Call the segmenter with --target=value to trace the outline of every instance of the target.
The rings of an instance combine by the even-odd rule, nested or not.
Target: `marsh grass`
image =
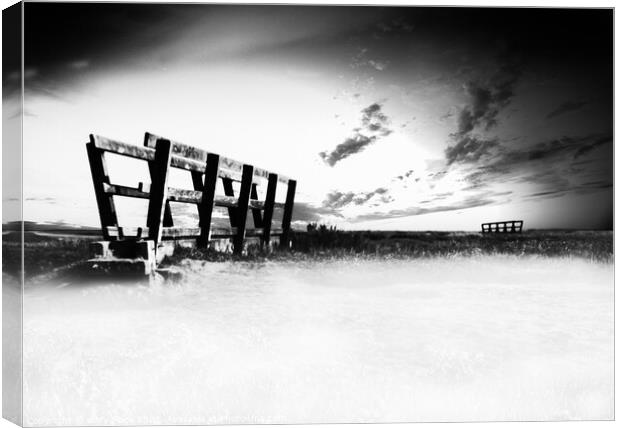
[[[248,245],[246,253],[240,256],[191,247],[177,247],[173,256],[164,260],[163,266],[173,266],[186,259],[193,259],[220,262],[238,260],[258,262],[267,261],[285,261],[290,262],[316,260],[355,259],[380,259],[385,260],[419,258],[488,255],[504,255],[558,257],[577,257],[600,262],[613,262],[613,231],[530,231],[520,234],[488,234],[457,232],[390,232],[368,231],[344,231],[326,228],[319,228],[308,232],[294,232],[291,237],[291,250],[263,251],[259,245]],[[27,236],[24,251],[25,278],[28,278],[74,265],[88,259],[89,239],[63,239],[32,234]],[[18,275],[21,269],[21,245],[19,240],[3,239],[3,272],[12,275]]]
[[[248,246],[246,254],[238,256],[194,248],[178,248],[173,256],[166,260],[166,264],[174,264],[184,259],[194,259],[214,261],[244,260],[248,261],[275,260],[296,261],[341,259],[353,257],[359,259],[399,259],[487,255],[504,255],[558,257],[576,257],[603,262],[613,262],[613,233],[609,231],[534,231],[518,234],[489,234],[454,232],[389,232],[367,231],[344,231],[326,228],[321,228],[307,232],[294,232],[291,238],[291,250],[266,252],[256,245]]]
[[[27,278],[53,271],[59,268],[70,266],[85,260],[88,258],[90,241],[78,239],[64,239],[51,238],[47,239],[27,239],[24,246],[24,263],[25,277]],[[19,275],[21,268],[22,247],[20,242],[2,240],[2,260],[3,272],[15,276]]]

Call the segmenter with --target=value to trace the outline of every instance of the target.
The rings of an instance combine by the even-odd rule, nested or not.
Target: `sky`
[[[613,18],[611,9],[551,9],[295,6],[108,4],[25,3],[24,113],[24,220],[96,226],[99,220],[84,146],[90,132],[140,146],[145,130],[295,178],[298,183],[293,221],[297,228],[314,221],[348,229],[409,230],[478,230],[482,222],[522,219],[526,228],[612,229],[613,218]],[[108,155],[112,182],[129,185],[148,180],[148,170],[139,162]],[[19,106],[11,101],[18,92],[19,66],[5,62],[3,77],[4,121],[19,120]],[[117,201],[121,224],[144,225],[145,201]],[[172,214],[188,224],[196,221],[195,207],[174,205]],[[190,174],[174,170],[170,185],[191,188]],[[5,207],[19,204],[19,199],[9,195],[3,202]]]

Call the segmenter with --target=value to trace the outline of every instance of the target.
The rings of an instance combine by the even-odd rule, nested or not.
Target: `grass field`
[[[178,247],[173,256],[165,261],[165,265],[175,265],[185,259],[217,261],[243,260],[248,261],[286,260],[301,261],[357,258],[370,259],[402,259],[432,257],[490,255],[514,255],[519,256],[532,255],[548,257],[576,257],[605,262],[613,261],[613,231],[530,231],[519,234],[489,234],[458,232],[394,232],[346,231],[323,229],[310,232],[295,232],[292,236],[292,251],[276,251],[268,254],[255,247],[250,247],[246,255],[239,257],[196,248]],[[24,263],[27,278],[87,260],[89,242],[97,238],[92,236],[85,239],[77,235],[57,235],[29,232],[25,234]],[[5,234],[3,241],[3,272],[16,276],[21,266],[21,246],[17,234]]]

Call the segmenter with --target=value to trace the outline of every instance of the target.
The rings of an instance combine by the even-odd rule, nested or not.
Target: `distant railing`
[[[510,221],[506,221],[487,223],[482,223],[482,233],[518,233],[522,232],[523,222],[522,220],[512,220]]]
[[[280,235],[280,246],[288,246],[289,236],[296,186],[295,180],[222,156],[151,134],[146,132],[143,147],[132,145],[95,135],[90,135],[90,141],[86,145],[104,239],[109,241],[145,239],[153,240],[156,246],[161,240],[196,239],[198,246],[206,247],[212,238],[232,238],[234,253],[241,253],[245,236],[260,237],[263,244],[269,245],[272,236]],[[152,183],[139,183],[136,188],[111,183],[104,156],[106,152],[147,161]],[[149,203],[145,228],[122,228],[118,223],[113,196],[148,199]],[[198,228],[174,227],[169,202],[196,204],[199,218]],[[192,178],[193,190],[167,187],[170,167],[189,171]],[[212,227],[213,206],[227,207],[231,227],[224,229]],[[283,209],[281,228],[272,228],[273,209]],[[275,202],[278,182],[287,186],[285,202]],[[266,197],[263,201],[258,199],[257,185],[267,181]],[[246,229],[247,211],[251,211],[255,229]],[[222,179],[224,195],[216,195],[217,179]],[[234,193],[233,182],[240,182],[238,196]]]

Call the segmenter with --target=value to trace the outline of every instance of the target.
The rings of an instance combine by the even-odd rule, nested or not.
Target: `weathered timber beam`
[[[219,168],[219,156],[215,154],[208,154],[206,162],[206,167],[204,179],[204,183],[198,183],[203,180],[193,180],[194,184],[196,190],[201,191],[201,202],[198,204],[201,232],[196,244],[200,247],[207,247],[210,239],[212,215],[216,195],[215,194]],[[194,179],[194,175],[191,176]],[[198,184],[203,184],[198,186]]]
[[[153,161],[155,153],[153,140],[156,136],[149,134],[148,144],[143,147],[133,145],[117,141],[109,138],[91,134],[91,140],[98,149],[124,156],[147,161]],[[205,163],[208,152],[178,143],[173,143],[173,147],[171,162],[171,166],[176,168],[203,173],[205,172]],[[242,163],[232,159],[220,156],[220,166],[218,174],[219,177],[226,177],[238,182],[241,180]],[[256,167],[254,177],[268,179],[269,172]],[[288,178],[284,176],[278,176],[278,180],[284,184],[288,183]],[[176,145],[181,145],[183,148],[178,147]],[[200,156],[195,155],[200,152]],[[174,148],[177,147],[176,152]],[[190,157],[186,156],[188,153]]]
[[[168,199],[168,187],[167,185],[171,160],[171,142],[167,140],[161,139],[156,142],[155,156],[152,162],[151,174],[152,178],[147,216],[147,227],[149,227],[149,239],[154,241],[156,248],[158,243],[161,239],[165,206]]]
[[[86,144],[91,173],[99,214],[103,237],[107,240],[111,238],[107,233],[107,226],[116,226],[118,222],[114,203],[113,196],[105,192],[105,187],[109,182],[109,178],[105,161],[104,154],[101,150],[97,149],[91,138],[91,142]]]
[[[236,212],[236,221],[237,233],[233,239],[233,253],[238,255],[242,253],[245,236],[246,222],[248,211],[252,183],[253,171],[254,169],[252,165],[245,164],[243,168],[242,180],[239,192],[238,205]]]
[[[165,204],[163,220],[163,227],[172,227],[174,224],[172,216],[171,208],[170,207],[169,200],[165,200]],[[155,169],[155,161],[148,161],[148,165],[151,181],[154,181],[154,175],[157,173]]]
[[[137,159],[149,161],[154,161],[155,157],[155,149],[148,147],[140,147],[120,142],[104,137],[91,134],[91,138],[95,145],[98,149]],[[170,166],[191,171],[204,172],[205,169],[204,164],[193,160],[176,156],[171,156]]]
[[[145,184],[136,188],[121,185],[104,183],[104,192],[108,194],[143,199],[149,199],[150,191],[150,184]],[[175,202],[196,204],[200,204],[202,200],[202,191],[188,190],[168,187],[168,201]],[[231,196],[215,195],[214,202],[215,206],[237,208],[237,197]],[[249,199],[249,207],[253,209],[265,209],[265,201]],[[274,203],[275,208],[280,208],[284,207],[284,203]]]
[[[205,162],[209,153],[208,151],[204,150],[171,140],[173,145],[173,155],[184,157],[190,159],[196,160],[201,162]],[[243,170],[243,162],[230,158],[219,155],[220,163],[220,169],[227,170],[240,176]],[[147,132],[145,133],[144,146],[153,148],[158,138],[164,138],[151,133]],[[253,176],[265,179],[268,179],[269,175],[269,171],[254,166],[254,171]],[[284,184],[288,183],[288,178],[284,176],[280,176],[279,179]]]
[[[272,232],[271,228],[272,224],[273,213],[275,205],[275,200],[278,178],[276,174],[270,174],[268,179],[268,183],[265,201],[265,207],[263,215],[263,223],[262,225],[264,230],[263,239],[263,244],[269,248],[270,238]]]
[[[106,232],[112,237],[117,237],[121,236],[127,239],[147,239],[149,232],[149,227],[132,227],[106,226]],[[200,236],[201,228],[181,227],[164,227],[162,230],[162,240],[185,239],[195,239]],[[211,228],[211,239],[226,238],[233,238],[237,233],[237,228]],[[260,228],[256,229],[246,229],[246,237],[259,237],[263,235],[264,230]],[[280,229],[272,229],[271,235],[280,235],[283,231]]]
[[[262,209],[253,207],[249,204],[250,208],[251,208],[253,220],[255,228],[263,228],[263,220],[261,210]],[[250,200],[258,200],[258,196],[257,187],[256,183],[252,183],[251,187],[250,196]]]

